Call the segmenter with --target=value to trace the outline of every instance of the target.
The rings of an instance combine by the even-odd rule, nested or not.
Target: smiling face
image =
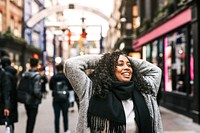
[[[122,55],[120,55],[118,59],[118,60],[117,64],[115,68],[115,72],[116,78],[120,81],[127,82],[131,80],[132,76],[133,69],[132,69],[130,61],[127,59],[128,58]]]

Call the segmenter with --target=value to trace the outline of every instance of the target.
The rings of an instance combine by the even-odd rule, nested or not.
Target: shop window
[[[152,61],[151,61],[153,64],[158,65],[158,59],[157,61],[158,51],[158,45],[157,47],[158,42],[156,39],[152,44]]]
[[[148,44],[146,46],[146,60],[150,62],[151,62],[151,46],[152,45]]]
[[[165,81],[165,91],[172,91],[172,77],[171,73],[172,69],[172,57],[171,50],[172,52],[172,47],[170,43],[168,43],[168,38],[166,37],[165,36],[164,41],[165,55],[164,60],[165,64],[164,71],[165,79],[164,77]]]
[[[142,59],[145,60],[146,60],[146,46],[143,46],[142,49]]]
[[[157,43],[158,50],[158,54],[157,59],[158,65],[162,70],[163,68],[163,62],[164,64],[163,59],[163,54],[164,56],[163,51],[163,38],[162,38],[158,40],[158,45]]]
[[[190,45],[191,43],[190,52],[190,67],[189,72],[190,70],[190,77],[189,75],[190,79],[190,83],[189,81],[190,84],[189,93],[190,96],[193,96],[194,86],[194,61],[193,50],[194,52],[193,47],[193,40],[192,35],[193,31],[190,32],[191,36],[191,38]]]
[[[165,39],[165,60],[165,90],[167,91],[171,91],[181,93],[185,93],[187,92],[185,83],[188,83],[184,80],[186,80],[186,66],[185,62],[186,60],[185,56],[186,40],[186,29],[183,29],[179,31],[167,36]]]
[[[9,52],[9,56],[11,60],[11,66],[13,66],[17,71],[17,73],[19,73],[23,70],[22,69],[21,63],[19,57],[20,55],[17,53],[11,52]]]
[[[142,47],[142,58],[143,60],[147,60],[147,61],[151,62],[151,48],[150,44],[148,44]]]
[[[174,48],[175,55],[175,59],[173,63],[173,65],[175,65],[174,71],[173,74],[175,77],[174,76],[175,81],[174,84],[174,88],[178,91],[182,92],[186,92],[186,87],[185,89],[184,83],[185,79],[184,79],[186,75],[185,74],[185,46],[186,46],[185,42],[185,38],[183,33],[177,34],[180,36],[176,36],[179,38],[176,39],[175,50]]]
[[[163,71],[163,67],[164,59],[163,54],[164,56],[163,51],[164,53],[163,49],[164,45],[163,47],[164,44],[163,43],[163,38],[158,38],[160,39],[155,40],[151,43],[147,43],[149,44],[143,46],[142,49],[142,55],[143,59],[148,61],[156,65],[162,69],[162,71]],[[163,91],[164,87],[164,79],[163,81],[164,77],[163,79],[164,72],[163,72],[162,77],[162,79],[160,85],[160,90],[161,90]],[[172,87],[168,87],[168,88],[172,90]],[[158,94],[159,96],[160,92],[159,90],[159,94]]]
[[[162,74],[160,86],[160,90],[158,93],[158,94],[158,98],[160,94],[159,93],[162,93],[160,91],[163,91],[164,89],[164,75],[163,68],[164,64],[163,66],[164,61],[163,56],[164,55],[163,52],[163,38],[162,38],[158,40],[157,45],[158,52],[156,53],[158,53],[157,56],[157,65],[160,69],[161,67],[162,73]]]

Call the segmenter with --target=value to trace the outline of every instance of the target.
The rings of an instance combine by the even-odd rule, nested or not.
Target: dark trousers
[[[37,114],[38,112],[38,105],[25,105],[26,112],[27,116],[27,122],[26,129],[26,133],[33,133],[34,128]]]
[[[65,133],[68,129],[68,108],[69,104],[66,102],[57,102],[53,101],[54,117],[54,121],[55,131],[56,133],[60,133],[60,128],[59,130],[60,122],[60,112],[62,112],[63,118],[64,131]]]

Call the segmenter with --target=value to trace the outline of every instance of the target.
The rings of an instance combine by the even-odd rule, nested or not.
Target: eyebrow
[[[124,60],[120,59],[119,58],[118,62],[126,62]],[[126,63],[130,63],[129,59]]]
[[[122,59],[118,59],[118,61],[123,61],[124,63],[124,60]],[[130,62],[129,59],[128,62]]]

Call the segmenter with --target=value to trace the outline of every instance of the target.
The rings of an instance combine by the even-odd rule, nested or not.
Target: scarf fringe
[[[112,120],[108,120],[108,119],[97,116],[95,116],[90,113],[87,114],[88,127],[93,131],[105,131],[107,133],[125,133],[126,131],[126,123],[122,122],[117,122]]]

